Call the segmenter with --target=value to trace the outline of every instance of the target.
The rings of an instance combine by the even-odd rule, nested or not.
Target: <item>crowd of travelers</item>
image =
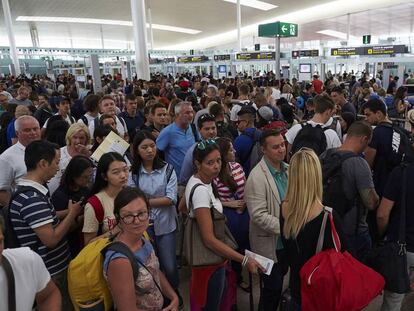
[[[408,207],[414,205],[414,185],[405,177],[414,174],[414,153],[412,143],[414,116],[405,86],[397,87],[399,78],[392,77],[387,90],[382,89],[382,76],[370,79],[364,74],[357,80],[354,74],[328,75],[324,82],[315,74],[311,82],[303,83],[294,78],[279,80],[270,72],[262,75],[215,79],[207,75],[178,74],[174,76],[153,75],[149,81],[107,75],[102,77],[102,90],[94,92],[91,77],[81,87],[74,77],[61,75],[54,82],[45,76],[7,77],[0,82],[0,211],[3,219],[0,223],[0,310],[108,310],[114,305],[117,310],[179,310],[187,306],[192,310],[237,310],[237,287],[243,293],[252,291],[251,274],[260,278],[258,310],[313,310],[304,291],[304,267],[316,256],[332,249],[350,256],[385,282],[375,294],[366,298],[364,307],[379,294],[383,293],[382,311],[400,310],[405,295],[410,290],[409,271],[414,268],[414,213]],[[378,267],[378,251],[388,242],[398,245],[403,264],[401,269]],[[124,153],[114,147],[97,159],[92,156],[110,134],[116,134],[130,146]],[[76,298],[94,291],[79,294],[84,284],[97,277],[104,289],[101,296],[80,300]],[[180,289],[179,268],[190,265],[189,301],[184,303]],[[270,268],[247,250],[275,262]],[[407,84],[414,82],[414,77],[404,77]]]

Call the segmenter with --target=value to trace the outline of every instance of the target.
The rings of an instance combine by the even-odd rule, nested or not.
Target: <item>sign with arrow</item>
[[[298,35],[298,24],[289,23],[283,22],[274,22],[276,23],[272,23],[259,25],[259,37],[297,37]]]

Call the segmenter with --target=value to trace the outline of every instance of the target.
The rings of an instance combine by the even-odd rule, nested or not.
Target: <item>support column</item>
[[[95,94],[102,91],[102,86],[100,72],[99,66],[99,62],[98,55],[94,54],[93,54],[91,55],[90,56],[91,70],[93,82],[93,89]]]
[[[241,32],[241,7],[240,0],[237,0],[237,4],[236,8],[237,12],[237,43],[238,43],[237,47],[238,51],[241,51],[242,49]]]
[[[154,48],[153,30],[152,23],[152,17],[151,8],[148,8],[148,15],[149,31],[150,45],[150,49],[153,50]]]
[[[139,79],[150,80],[149,60],[148,53],[147,42],[146,19],[146,15],[145,0],[131,0],[131,11],[133,26],[134,40],[136,61],[135,62],[137,77]]]
[[[278,80],[280,80],[280,38],[281,37],[277,36],[275,38],[275,78]]]
[[[17,76],[21,74],[20,65],[19,63],[14,34],[9,3],[9,1],[7,0],[2,0],[3,11],[4,13],[5,24],[8,36],[10,48],[10,54],[12,62],[12,66],[10,66],[11,72],[12,75]]]

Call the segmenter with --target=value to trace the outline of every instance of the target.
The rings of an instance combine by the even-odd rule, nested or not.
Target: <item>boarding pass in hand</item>
[[[245,254],[247,257],[255,259],[265,270],[265,272],[263,272],[267,275],[270,275],[272,270],[273,264],[274,266],[274,261],[268,258],[262,256],[258,254],[252,252],[248,250],[245,250]]]

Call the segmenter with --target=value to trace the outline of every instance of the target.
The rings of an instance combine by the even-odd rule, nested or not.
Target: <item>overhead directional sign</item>
[[[229,54],[223,54],[221,55],[214,55],[214,61],[230,61],[231,57],[231,55]]]
[[[307,57],[318,57],[319,55],[319,50],[299,50],[301,51],[294,50],[296,51],[292,51],[292,58]]]
[[[273,23],[259,25],[258,33],[259,31],[259,37],[297,37],[298,35],[298,24],[289,23],[283,22],[277,22]]]
[[[236,54],[236,60],[274,60],[275,58],[275,52],[253,52],[251,53],[240,53]]]
[[[209,57],[205,56],[180,56],[182,57],[177,57],[177,62],[180,63],[191,63],[204,62],[209,61]]]
[[[384,55],[397,54],[408,53],[408,48],[404,45],[384,45],[382,46],[373,46],[357,47],[353,47],[335,48],[331,49],[331,56],[342,56],[365,55]]]

